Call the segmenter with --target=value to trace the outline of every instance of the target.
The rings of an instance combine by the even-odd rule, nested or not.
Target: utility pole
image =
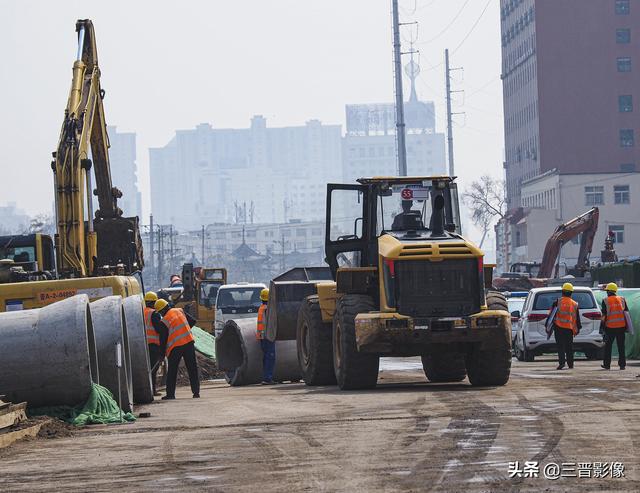
[[[449,50],[445,49],[445,73],[446,95],[447,119],[447,131],[448,153],[449,176],[455,176],[454,155],[453,139],[452,120],[453,115],[458,113],[452,113],[452,109],[451,94],[454,92],[463,92],[461,91],[451,91],[451,72],[455,70],[460,70],[463,68],[450,68],[449,55]]]
[[[405,135],[404,104],[402,81],[400,29],[398,0],[392,0],[393,34],[394,60],[395,89],[396,109],[396,136],[398,151],[398,171],[400,176],[407,176],[406,140]]]
[[[150,261],[150,266],[152,273],[154,270],[154,229],[153,214],[150,214],[150,254],[151,252]]]
[[[173,274],[174,270],[174,252],[173,231],[173,226],[171,223],[169,232],[170,238],[170,264],[169,262],[170,268],[170,270]]]
[[[206,226],[202,225],[202,232],[201,251],[201,259],[202,267],[206,266],[205,265],[205,227]]]
[[[164,260],[164,229],[162,225],[159,226],[158,243],[158,259],[157,282],[157,286],[162,288],[162,283]]]

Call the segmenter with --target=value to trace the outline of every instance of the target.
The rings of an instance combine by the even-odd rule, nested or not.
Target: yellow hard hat
[[[260,295],[260,299],[265,302],[269,300],[269,289],[265,288],[261,290]]]
[[[145,302],[154,302],[158,300],[158,297],[156,293],[151,291],[150,291],[145,294],[144,299]]]
[[[605,289],[607,292],[611,292],[615,293],[618,291],[618,287],[616,283],[611,282],[607,284]]]
[[[155,303],[154,305],[154,309],[159,312],[160,311],[161,311],[166,307],[168,306],[168,302],[166,300],[162,299],[158,299]]]
[[[571,283],[567,282],[568,283],[564,283],[562,287],[562,291],[572,292],[574,291],[574,287]]]

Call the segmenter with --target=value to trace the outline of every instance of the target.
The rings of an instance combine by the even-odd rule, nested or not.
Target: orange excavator
[[[595,207],[586,212],[558,226],[547,242],[541,262],[523,262],[513,265],[508,276],[493,278],[493,284],[496,289],[514,291],[544,286],[549,278],[558,277],[558,269],[557,260],[562,246],[581,234],[579,254],[576,264],[568,273],[582,278],[589,269],[589,259],[592,251],[594,238],[598,228],[599,216],[599,209]],[[527,274],[523,275],[523,268]]]

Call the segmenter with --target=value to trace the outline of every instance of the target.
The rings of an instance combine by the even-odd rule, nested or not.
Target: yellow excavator
[[[109,147],[103,104],[105,93],[101,87],[94,27],[90,20],[78,20],[76,24],[78,39],[78,51],[73,67],[72,83],[57,148],[53,155],[51,166],[54,176],[56,223],[55,241],[43,234],[1,237],[0,245],[0,311],[37,308],[76,294],[88,294],[91,300],[114,294],[128,296],[141,293],[141,285],[134,275],[140,272],[144,265],[138,217],[124,217],[116,201],[123,195],[112,183],[108,151]],[[97,195],[99,207],[94,216],[92,194]],[[96,184],[95,191],[92,184],[92,169]]]

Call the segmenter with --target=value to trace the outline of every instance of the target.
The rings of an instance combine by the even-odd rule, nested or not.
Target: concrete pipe
[[[13,402],[26,401],[30,407],[66,405],[73,406],[87,402],[93,382],[98,382],[98,359],[87,295],[77,295],[38,309],[0,313],[0,394],[5,394]]]
[[[109,296],[90,303],[90,307],[95,336],[101,385],[109,389],[118,402],[118,371],[120,371],[120,398],[123,411],[131,412],[133,402],[130,354],[128,336],[124,315],[122,298],[118,296]],[[119,341],[121,345],[121,352],[122,366],[119,370],[116,366],[116,345]]]
[[[256,318],[230,320],[226,323],[221,334],[215,340],[216,357],[219,368],[225,371],[225,377],[228,383],[233,386],[256,384],[262,382],[262,359],[263,355],[259,340],[256,339]],[[276,341],[276,364],[274,372],[274,380],[279,382],[288,381],[296,381],[302,378],[297,356],[296,341]]]
[[[123,304],[130,353],[131,365],[131,371],[133,390],[133,402],[137,404],[146,404],[153,401],[153,393],[150,368],[150,361],[143,315],[143,301],[141,296],[130,296],[124,299]]]

